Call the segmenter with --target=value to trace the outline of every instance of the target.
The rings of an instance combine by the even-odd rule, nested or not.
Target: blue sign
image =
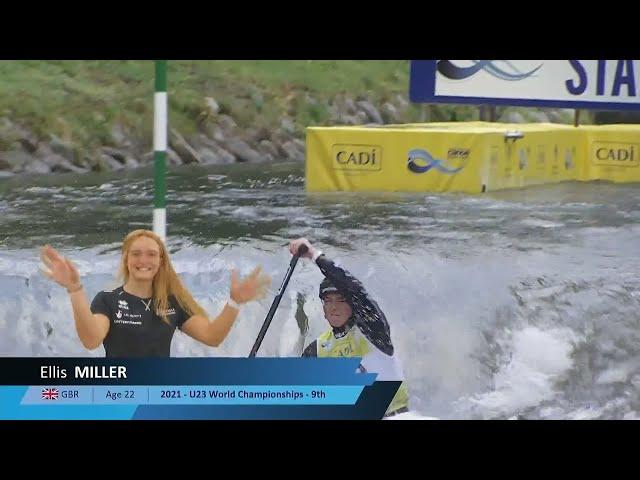
[[[422,103],[483,104],[607,110],[640,110],[639,84],[640,80],[640,60],[419,60],[411,62],[410,89],[411,102]]]

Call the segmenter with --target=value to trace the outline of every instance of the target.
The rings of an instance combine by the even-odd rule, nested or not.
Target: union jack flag
[[[42,399],[49,400],[57,400],[59,394],[58,389],[54,388],[43,388],[42,391]]]

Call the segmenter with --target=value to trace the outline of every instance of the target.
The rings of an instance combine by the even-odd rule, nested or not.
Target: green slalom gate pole
[[[155,64],[154,121],[153,141],[154,145],[154,177],[155,181],[154,192],[153,231],[166,243],[166,167],[167,133],[168,126],[167,117],[167,79],[166,70],[167,64],[166,60],[157,60]]]

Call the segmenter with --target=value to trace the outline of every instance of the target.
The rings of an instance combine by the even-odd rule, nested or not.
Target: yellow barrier
[[[586,134],[585,156],[586,160],[586,177],[591,180],[609,180],[617,183],[640,182],[640,126],[632,125],[609,125],[605,126],[588,126],[580,127]]]
[[[616,182],[640,182],[640,125],[574,126],[553,124],[504,124],[480,122],[440,123],[345,127],[311,127],[307,129],[306,187],[309,192],[332,191],[412,191],[476,193],[572,180],[608,180]]]

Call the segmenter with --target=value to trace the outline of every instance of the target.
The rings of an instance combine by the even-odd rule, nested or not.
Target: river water
[[[227,298],[231,267],[246,273],[259,264],[274,278],[270,296],[244,308],[230,335],[219,348],[204,347],[178,331],[172,344],[172,356],[247,356],[289,264],[288,240],[304,235],[359,278],[386,313],[410,389],[412,409],[420,415],[442,418],[640,419],[640,188],[636,185],[615,185],[607,183],[568,183],[473,196],[453,194],[355,193],[306,194],[303,164],[275,164],[172,168],[168,178],[168,243],[176,269],[200,303],[214,316]],[[0,178],[0,356],[104,356],[103,347],[88,353],[76,337],[68,295],[39,272],[38,248],[48,242],[78,263],[89,298],[114,285],[122,238],[132,229],[152,227],[153,172],[149,168],[125,172]],[[316,291],[322,276],[316,265],[300,260],[260,350],[259,356],[298,356],[306,344],[327,327]]]

